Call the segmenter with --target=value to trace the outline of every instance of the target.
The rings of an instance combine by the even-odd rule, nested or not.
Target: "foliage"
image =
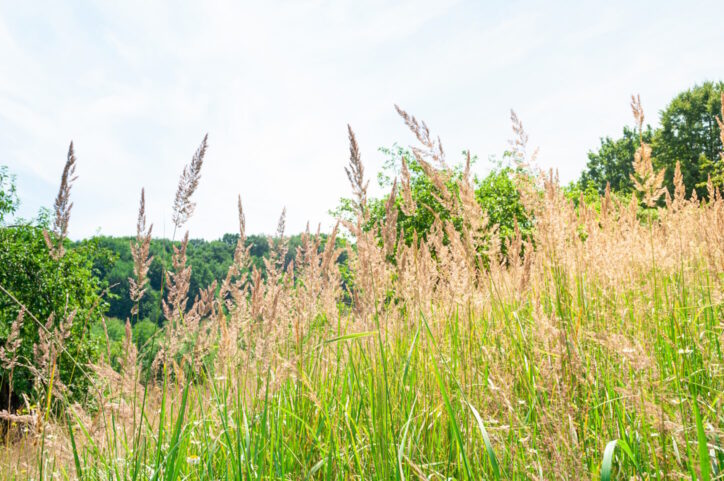
[[[129,278],[133,276],[133,262],[130,245],[134,238],[124,237],[99,236],[93,239],[100,247],[112,253],[115,259],[112,263],[97,262],[94,267],[99,278],[106,284],[110,286],[108,299],[109,305],[107,315],[121,319],[130,318],[133,323],[138,319],[148,319],[160,327],[163,323],[163,316],[161,312],[161,292],[164,284],[163,274],[170,264],[174,245],[178,247],[180,242],[173,242],[167,239],[152,239],[150,245],[150,255],[154,256],[149,271],[149,285],[144,297],[140,302],[138,318],[130,315],[133,304],[129,296]],[[239,234],[225,234],[221,239],[208,241],[203,239],[190,239],[188,245],[187,254],[192,273],[188,297],[193,300],[201,290],[215,281],[222,282],[232,262]],[[265,268],[264,260],[269,254],[268,237],[261,235],[251,235],[246,238],[246,244],[250,249],[251,265],[264,272]],[[297,234],[287,238],[289,250],[284,261],[285,268],[292,260],[297,247],[301,244],[301,235]]]
[[[573,182],[564,187],[564,196],[577,207],[581,204],[581,200],[585,205],[592,206],[596,206],[596,210],[600,210],[600,194],[596,187],[591,183],[585,183],[581,181]]]
[[[0,463],[0,478],[55,478],[148,480],[269,479],[650,479],[712,479],[724,470],[724,409],[721,338],[724,314],[722,265],[724,221],[724,199],[712,188],[708,203],[687,195],[679,172],[674,195],[658,206],[663,176],[652,165],[651,148],[641,140],[633,160],[635,193],[599,193],[596,185],[579,183],[562,190],[554,174],[537,176],[501,166],[482,181],[469,178],[469,169],[434,167],[422,162],[400,199],[393,187],[383,212],[378,201],[366,202],[366,182],[357,144],[350,128],[352,182],[358,204],[344,203],[369,225],[349,225],[355,243],[344,269],[355,282],[347,284],[337,265],[341,249],[321,237],[303,235],[295,250],[274,242],[263,250],[265,273],[250,267],[250,246],[238,241],[225,282],[188,300],[187,236],[168,267],[169,241],[159,241],[161,266],[170,269],[167,298],[176,303],[163,328],[144,318],[133,327],[114,317],[102,325],[110,364],[98,360],[91,394],[102,410],[96,415],[62,397],[55,418],[37,404],[27,407],[27,416],[0,413],[13,422],[6,433],[22,441],[10,445]],[[397,108],[426,151],[415,150],[416,158],[442,156],[441,143],[432,141],[427,126]],[[486,214],[511,229],[508,253],[488,249],[489,263],[478,262],[495,228],[480,219]],[[393,256],[389,247],[404,235],[397,214],[408,215],[408,230],[426,227],[415,243],[398,242]],[[433,226],[416,217],[409,200],[434,214]],[[158,353],[136,350],[161,337]],[[14,462],[12,453],[27,452],[28,463]],[[637,101],[634,106],[640,130],[644,117]],[[520,122],[513,122],[522,142],[525,138]],[[530,231],[525,243],[515,226]],[[92,244],[83,242],[65,257]],[[205,262],[228,252],[223,247]],[[229,247],[241,238],[227,237]],[[380,184],[391,185],[384,173]],[[155,375],[139,376],[143,368]]]
[[[630,192],[634,189],[631,176],[634,172],[632,165],[635,153],[640,145],[639,133],[627,126],[623,130],[622,137],[617,139],[607,137],[600,139],[600,147],[595,151],[589,151],[587,165],[580,179],[581,186],[584,190],[589,186],[595,188],[599,194],[603,194],[608,183],[613,191]],[[653,136],[653,129],[648,125],[643,134],[643,142],[651,143]]]
[[[96,359],[99,347],[89,336],[90,326],[97,322],[107,306],[101,295],[101,282],[94,276],[93,264],[108,256],[95,242],[83,242],[57,260],[52,258],[45,242],[41,228],[29,225],[0,229],[0,285],[16,298],[27,310],[21,330],[21,343],[19,349],[19,364],[14,368],[13,383],[13,402],[17,403],[24,394],[34,398],[45,390],[53,365],[43,366],[34,348],[48,348],[41,335],[47,328],[52,334],[51,346],[58,358],[57,367],[61,383],[56,382],[56,386],[66,385],[74,397],[83,395],[82,388],[88,383],[81,367]],[[0,337],[4,343],[21,307],[5,293],[0,293]],[[0,368],[3,378],[2,391],[7,394],[10,373],[4,368]]]
[[[656,168],[666,168],[666,184],[673,187],[673,178],[676,162],[680,161],[684,184],[696,188],[699,196],[703,197],[706,192],[707,177],[718,173],[721,168],[722,161],[720,155],[722,144],[716,118],[721,112],[721,94],[724,90],[724,82],[705,82],[681,93],[674,98],[661,113],[660,118],[661,127],[656,131],[653,145]]]
[[[724,82],[705,82],[677,95],[659,115],[660,126],[655,129],[648,125],[643,131],[643,141],[651,145],[653,166],[658,171],[665,168],[664,185],[673,192],[673,179],[676,162],[680,161],[684,184],[696,190],[700,198],[706,194],[707,178],[711,175],[716,185],[724,187],[724,162],[721,158],[722,142],[716,118],[721,112],[721,94],[724,89]],[[612,190],[627,193],[632,191],[634,186],[632,180],[634,155],[639,146],[639,134],[634,128],[624,127],[622,137],[614,139],[610,137],[602,138],[598,150],[588,152],[588,163],[580,178],[582,188],[592,184],[601,195],[609,182]]]
[[[406,244],[410,245],[413,238],[426,239],[437,216],[443,223],[449,221],[459,230],[461,225],[461,218],[451,211],[440,201],[441,193],[430,178],[425,173],[422,167],[413,154],[407,149],[394,144],[392,148],[379,149],[387,158],[383,165],[383,170],[378,175],[378,183],[381,188],[391,188],[394,179],[401,179],[403,157],[409,170],[411,198],[417,206],[413,213],[407,213],[403,207],[403,193],[398,189],[395,205],[397,209],[397,230],[403,233]],[[530,231],[532,224],[521,200],[513,178],[518,174],[528,174],[496,161],[494,167],[485,177],[472,179],[474,184],[476,201],[487,214],[491,225],[497,225],[502,241],[508,240],[514,233],[516,221],[525,237]],[[384,224],[387,198],[368,199],[369,217],[366,224],[367,229]],[[457,163],[450,168],[444,182],[447,189],[456,196],[458,192],[458,183],[464,175],[463,163]],[[352,200],[343,198],[337,208],[331,214],[349,221],[353,220],[355,210]],[[473,157],[470,164],[476,164],[477,158]]]
[[[525,173],[508,166],[506,167],[499,167],[493,170],[481,179],[475,179],[475,193],[476,199],[489,218],[489,223],[497,225],[501,239],[508,240],[514,235],[516,223],[525,240],[529,237],[533,226],[531,215],[526,210],[521,200],[520,195],[515,184],[515,176],[520,174],[528,175]]]
[[[724,468],[721,439],[724,432],[721,335],[724,306],[720,297],[722,244],[707,242],[722,229],[723,200],[707,204],[684,199],[663,209],[649,225],[640,224],[626,201],[597,198],[600,216],[592,216],[586,199],[593,197],[592,189],[566,194],[583,200],[575,210],[557,186],[546,183],[536,210],[535,251],[519,265],[496,263],[489,272],[430,263],[426,244],[407,251],[411,266],[378,265],[367,274],[398,294],[404,302],[376,307],[369,319],[350,309],[329,320],[312,308],[333,287],[326,283],[308,305],[309,288],[326,277],[305,277],[299,285],[277,277],[258,292],[266,298],[258,320],[250,316],[254,300],[244,296],[227,315],[199,320],[212,341],[201,345],[217,354],[196,367],[211,375],[183,378],[183,369],[171,363],[145,385],[127,381],[126,371],[99,381],[101,397],[111,415],[91,417],[78,406],[64,404],[64,414],[42,428],[27,427],[37,443],[16,446],[30,451],[30,467],[2,459],[0,479],[50,479],[53,472],[88,480],[122,478],[143,480],[174,479],[528,479],[532,471],[538,479],[604,479],[713,478]],[[106,329],[120,358],[122,322],[109,318]],[[133,329],[134,338],[156,328],[150,321],[140,321]],[[450,254],[463,257],[465,249],[449,242]],[[281,310],[269,315],[270,306],[282,306]]]
[[[0,166],[0,227],[6,222],[6,218],[15,212],[19,204],[19,200],[17,195],[14,176],[10,174],[6,166]]]

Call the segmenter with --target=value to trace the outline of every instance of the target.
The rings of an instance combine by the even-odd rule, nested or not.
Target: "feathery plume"
[[[3,368],[11,372],[17,364],[18,356],[18,350],[22,342],[20,332],[22,328],[24,319],[25,309],[26,308],[22,307],[12,325],[4,346],[0,347],[0,360],[3,364]]]
[[[241,273],[248,267],[249,259],[249,252],[252,246],[246,246],[245,219],[241,196],[238,195],[237,207],[238,211],[239,233],[233,257],[233,261],[228,268],[226,277],[222,283],[219,293],[219,298],[225,300],[228,294],[231,293],[233,298],[234,293],[240,294],[247,275]],[[234,278],[237,278],[234,282]]]
[[[152,229],[152,223],[146,231],[145,200],[145,191],[142,187],[137,224],[137,234],[135,242],[131,242],[131,253],[134,263],[134,277],[129,277],[130,293],[130,297],[134,305],[131,310],[131,315],[137,315],[139,310],[139,304],[145,292],[148,279],[148,273],[153,257],[149,255]]]
[[[191,271],[191,266],[186,266],[187,258],[186,254],[188,243],[188,231],[187,231],[179,247],[173,246],[174,253],[172,258],[173,268],[172,272],[166,271],[166,283],[168,287],[167,300],[163,300],[163,313],[167,320],[172,321],[179,319],[185,311],[188,299],[188,293],[190,285]]]
[[[172,219],[174,226],[174,232],[186,223],[193,213],[195,207],[195,203],[191,202],[191,198],[197,187],[200,177],[200,173],[203,163],[207,147],[208,134],[206,134],[203,139],[199,147],[192,158],[191,163],[185,166],[180,178],[173,206],[173,214]]]
[[[401,160],[402,164],[401,173],[402,197],[401,209],[406,216],[412,216],[415,214],[417,206],[412,196],[411,185],[411,177],[404,154]]]
[[[63,245],[63,241],[67,236],[68,227],[71,211],[73,204],[70,200],[70,193],[73,182],[78,178],[75,174],[76,160],[73,142],[71,141],[67,155],[67,159],[64,168],[58,193],[55,200],[54,207],[54,219],[52,231],[56,238],[54,244],[47,230],[43,232],[46,244],[52,257],[57,260],[63,256],[65,252]]]
[[[526,157],[526,152],[528,140],[528,135],[524,129],[522,122],[517,115],[515,111],[511,108],[510,112],[510,116],[514,138],[508,141],[512,149],[513,159],[516,165],[520,166],[524,165]]]
[[[386,256],[390,256],[394,254],[395,244],[397,240],[397,223],[398,211],[396,203],[397,193],[397,180],[395,177],[391,192],[388,197],[385,209],[385,222],[382,228],[384,247]]]
[[[440,138],[432,139],[429,128],[424,121],[419,121],[413,116],[409,114],[395,103],[395,108],[397,112],[422,145],[427,149],[426,154],[437,163],[439,168],[447,171],[447,165],[445,161],[445,155]],[[425,153],[414,147],[413,150],[417,158],[424,156]]]
[[[677,208],[682,205],[685,199],[686,189],[683,180],[683,176],[681,170],[680,162],[678,160],[676,163],[674,175],[674,204]]]
[[[642,195],[642,201],[648,207],[654,207],[659,198],[664,194],[666,188],[662,186],[664,178],[665,169],[656,172],[653,167],[651,156],[652,151],[651,146],[644,142],[642,132],[644,117],[644,113],[639,96],[632,96],[631,108],[639,130],[640,140],[640,147],[636,150],[633,166],[635,174],[630,174],[630,177],[635,187]]]
[[[432,139],[429,129],[424,121],[419,121],[395,104],[396,110],[410,130],[414,133],[418,140],[427,150],[422,150],[412,146],[412,151],[418,163],[425,174],[433,184],[437,190],[439,195],[432,193],[433,197],[451,211],[455,209],[455,199],[446,184],[451,178],[451,172],[446,163],[444,157],[444,153],[439,137],[436,141]],[[439,168],[433,167],[425,158],[431,159],[436,162]]]
[[[706,184],[707,188],[708,202],[712,202],[716,201],[718,190],[714,185],[714,183],[710,174],[707,177],[707,182]]]
[[[631,95],[631,107],[633,115],[635,120],[641,137],[642,137],[643,123],[645,118],[643,109],[641,103],[640,95]]]
[[[284,238],[286,219],[286,207],[284,207],[281,214],[279,219],[278,222],[276,233],[276,237],[280,239]]]
[[[651,148],[647,143],[642,143],[638,150],[637,149],[633,163],[635,174],[631,174],[630,177],[635,187],[642,195],[642,199],[645,205],[649,207],[654,207],[661,196],[666,191],[666,187],[662,187],[665,172],[664,168],[657,172],[654,170],[651,158]]]
[[[288,248],[287,244],[287,240],[285,237],[286,213],[286,207],[284,207],[280,215],[274,240],[270,242],[270,247],[276,258],[276,261],[279,262],[280,267],[283,267]]]
[[[527,147],[529,138],[527,133],[525,130],[522,122],[515,111],[511,108],[510,112],[510,116],[514,138],[509,140],[508,142],[511,147],[511,154],[516,167],[523,169],[529,169],[535,162],[539,152],[538,148],[535,149],[532,154],[528,155]]]
[[[357,205],[358,211],[361,215],[365,211],[367,195],[367,190],[369,182],[364,180],[364,166],[362,162],[358,144],[354,132],[348,123],[348,134],[350,146],[350,157],[349,166],[345,167],[345,171],[352,187],[354,193],[357,198]]]
[[[237,270],[229,275],[238,275],[244,267],[244,263],[247,258],[251,246],[246,247],[246,227],[245,214],[243,208],[241,196],[238,194],[238,201],[237,205],[238,209],[239,236],[235,250],[233,259],[234,261],[230,269],[235,266]]]
[[[238,209],[238,216],[239,228],[240,238],[243,246],[243,241],[245,241],[245,214],[243,209],[242,200],[240,194],[238,196],[238,201],[237,205]]]

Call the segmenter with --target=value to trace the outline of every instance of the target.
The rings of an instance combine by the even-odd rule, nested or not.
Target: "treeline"
[[[593,197],[604,193],[608,184],[614,196],[629,197],[634,191],[634,156],[642,141],[652,146],[651,157],[656,171],[664,170],[664,186],[673,193],[675,165],[679,162],[684,184],[704,198],[708,181],[719,187],[724,186],[724,163],[719,156],[723,147],[716,117],[721,111],[721,99],[724,83],[705,82],[677,95],[660,114],[657,128],[647,124],[641,130],[635,126],[624,126],[620,138],[601,138],[599,147],[589,152],[587,164],[579,179],[569,184],[566,189],[570,198],[576,201],[581,194]],[[439,197],[440,191],[412,151],[396,146],[379,149],[387,158],[377,179],[383,189],[388,190],[395,184],[409,183],[412,203],[421,207],[413,210],[405,209],[402,188],[396,190],[393,205],[389,198],[369,199],[368,226],[379,225],[392,215],[405,242],[409,244],[415,236],[425,238],[437,217],[458,224],[455,213],[446,211]],[[530,166],[522,165],[519,151],[514,148],[492,163],[492,169],[484,176],[471,178],[475,191],[475,199],[486,214],[488,224],[497,226],[502,250],[517,228],[526,238],[534,224],[523,208],[515,182],[515,176],[530,175]],[[101,236],[93,240],[101,250],[109,251],[111,255],[95,263],[96,273],[108,288],[108,316],[124,320],[129,317],[133,304],[129,296],[129,280],[133,275],[133,261],[130,248],[133,238]],[[232,261],[238,234],[227,234],[217,240],[191,239],[188,245],[188,257],[192,270],[190,293],[191,300],[206,286],[223,279]],[[138,319],[162,325],[161,301],[165,270],[170,266],[174,243],[165,239],[153,239],[149,250],[153,258],[149,271],[149,286],[140,308]],[[449,177],[441,179],[452,192],[462,176],[470,175],[470,167],[479,160],[464,151],[458,164],[449,166]],[[264,258],[269,252],[268,237],[254,234],[247,239],[253,266],[264,272]],[[352,199],[341,199],[339,206],[332,211],[333,216],[352,220],[355,207]],[[300,234],[288,238],[287,264],[292,260],[301,241]],[[514,131],[523,132],[521,122],[513,115]]]
[[[106,287],[108,307],[107,316],[123,320],[134,317],[131,322],[138,320],[148,320],[160,327],[164,322],[161,306],[162,293],[165,283],[164,274],[171,265],[174,244],[177,248],[181,242],[164,239],[152,239],[150,243],[150,254],[153,258],[148,271],[149,281],[145,295],[139,304],[138,316],[131,316],[131,311],[134,305],[129,295],[129,279],[134,276],[134,263],[131,253],[131,244],[136,239],[133,237],[98,236],[90,240],[78,244],[90,242],[107,255],[95,257],[94,272]],[[220,283],[225,277],[232,262],[239,234],[226,234],[218,240],[190,239],[187,248],[187,257],[192,270],[189,291],[189,297],[192,301],[200,291],[216,281]],[[261,235],[251,235],[246,237],[246,244],[249,248],[252,268],[258,268],[263,274],[265,270],[264,259],[269,254],[269,237]],[[285,266],[292,262],[298,248],[302,243],[301,235],[297,234],[286,238],[288,249],[285,260]]]
[[[648,124],[640,131],[632,126],[624,126],[620,138],[605,137],[601,139],[599,148],[588,153],[588,162],[580,178],[572,187],[596,192],[602,194],[609,183],[612,191],[627,194],[631,193],[635,187],[632,178],[634,174],[633,161],[641,139],[651,146],[651,157],[655,170],[665,169],[664,186],[673,193],[675,166],[679,162],[684,184],[690,189],[695,189],[699,198],[705,197],[709,178],[715,186],[724,187],[724,162],[719,155],[722,150],[721,132],[717,120],[722,108],[721,100],[724,89],[724,82],[706,82],[679,93],[659,114],[659,125],[654,127]]]
[[[724,83],[705,82],[677,95],[659,115],[659,126],[653,127],[648,124],[640,130],[633,126],[624,126],[620,138],[603,137],[598,148],[589,152],[587,165],[580,178],[567,186],[570,197],[576,199],[581,193],[602,194],[608,185],[613,193],[622,197],[630,196],[634,189],[634,156],[642,140],[652,146],[652,162],[656,170],[664,169],[664,185],[672,192],[675,167],[679,161],[684,184],[696,190],[699,197],[704,197],[709,179],[717,186],[724,186],[724,164],[719,156],[722,146],[717,120]],[[403,208],[402,188],[397,190],[394,202],[394,219],[408,244],[414,236],[425,237],[437,216],[443,220],[454,219],[455,213],[447,212],[440,201],[438,188],[425,172],[425,168],[411,151],[395,145],[391,148],[379,149],[387,158],[377,180],[382,188],[389,190],[394,183],[409,182],[413,203],[422,207],[413,211]],[[532,227],[532,222],[523,209],[514,181],[515,175],[528,174],[514,149],[502,157],[485,176],[472,178],[476,200],[487,214],[489,224],[498,226],[503,248],[517,228],[526,236]],[[108,316],[124,320],[129,317],[133,304],[129,296],[129,280],[133,275],[133,261],[130,248],[133,238],[101,236],[93,240],[98,248],[107,250],[111,255],[95,262],[95,272],[108,288]],[[188,257],[192,270],[190,293],[191,300],[206,286],[223,279],[232,261],[238,234],[227,234],[217,240],[191,239],[188,245]],[[170,266],[174,243],[165,239],[152,239],[150,249],[153,259],[149,271],[149,286],[136,319],[147,319],[158,325],[162,325],[161,301],[165,270]],[[269,252],[268,237],[253,234],[247,240],[253,265],[264,272],[264,258]],[[453,190],[461,176],[469,175],[470,166],[478,160],[464,152],[460,163],[449,167],[449,177],[443,180]],[[369,226],[378,224],[390,214],[389,198],[369,199]],[[332,215],[350,219],[355,207],[350,199],[342,199]],[[301,241],[300,234],[289,237],[286,263],[291,261]],[[514,129],[523,130],[520,122],[514,117]]]

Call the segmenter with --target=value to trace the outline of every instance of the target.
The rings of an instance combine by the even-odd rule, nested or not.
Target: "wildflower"
[[[191,465],[195,465],[199,464],[200,460],[200,459],[198,455],[191,455],[186,458],[188,464]]]

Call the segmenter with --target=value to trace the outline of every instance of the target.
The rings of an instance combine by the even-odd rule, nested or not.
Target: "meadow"
[[[110,352],[93,363],[65,362],[89,383],[82,401],[70,396],[57,376],[59,357],[73,357],[64,346],[64,323],[53,324],[24,311],[17,322],[41,325],[36,375],[45,394],[14,413],[3,411],[5,444],[0,449],[1,479],[86,479],[90,480],[351,479],[441,480],[456,479],[722,479],[724,463],[724,198],[711,181],[702,200],[684,183],[677,167],[672,192],[662,187],[663,175],[652,168],[649,146],[641,138],[635,161],[636,193],[627,200],[608,191],[592,199],[566,196],[554,173],[536,171],[521,127],[516,130],[514,181],[533,228],[503,237],[474,197],[469,162],[454,179],[440,142],[423,123],[400,109],[400,115],[419,141],[412,151],[447,215],[434,214],[431,228],[422,235],[401,232],[397,218],[428,208],[415,202],[408,168],[403,161],[379,221],[371,222],[365,169],[354,133],[349,129],[350,159],[347,171],[352,190],[354,217],[341,220],[329,235],[307,232],[288,265],[283,213],[263,271],[250,264],[242,202],[239,198],[239,241],[225,281],[207,286],[196,299],[188,299],[190,278],[183,225],[193,213],[192,195],[198,183],[206,149],[206,138],[184,171],[174,203],[174,221],[180,239],[166,274],[163,296],[164,328],[137,349],[128,320],[122,352],[113,365]],[[133,251],[132,301],[141,302],[148,279],[150,231],[142,197]],[[46,236],[51,252],[62,257],[73,165],[69,166],[61,183],[55,229]],[[11,342],[2,353],[12,359]],[[344,234],[351,242],[336,242]]]

